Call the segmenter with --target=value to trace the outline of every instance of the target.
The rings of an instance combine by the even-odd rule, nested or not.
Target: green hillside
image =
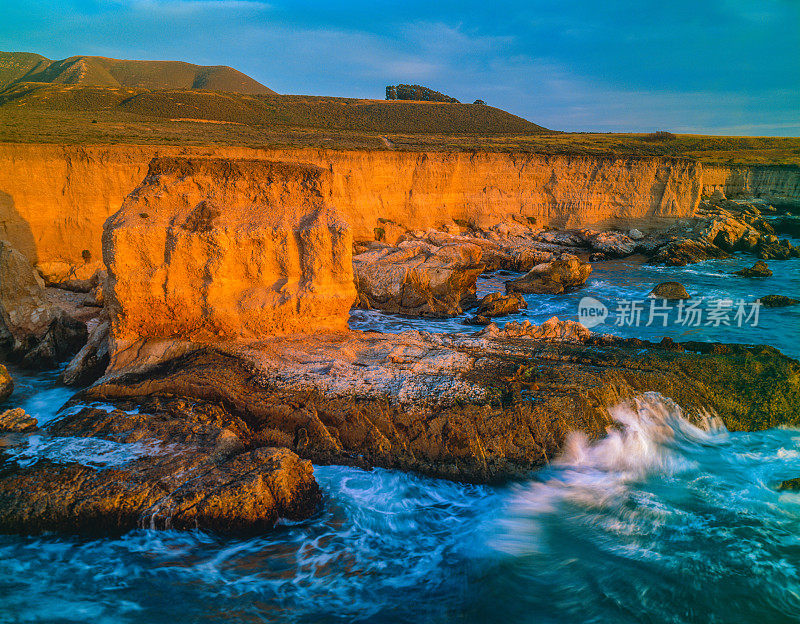
[[[53,61],[37,54],[10,52],[0,52],[0,89],[26,82],[84,86],[125,87],[156,90],[163,89],[202,89],[251,94],[275,94],[272,90],[239,71],[226,66],[203,66],[177,61],[153,61],[123,60],[91,56],[76,56],[61,60]]]
[[[398,134],[530,134],[546,131],[542,127],[502,110],[484,105],[410,101],[392,101],[310,96],[272,95],[257,95],[205,90],[159,90],[18,82],[0,91],[0,113],[50,111],[65,114],[111,114],[115,119],[138,120],[196,120],[231,123],[264,128],[301,128]]]

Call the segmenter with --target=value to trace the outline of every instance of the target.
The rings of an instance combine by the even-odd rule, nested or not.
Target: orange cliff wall
[[[800,205],[800,167],[774,166],[735,166],[705,165],[703,169],[703,194],[709,196],[717,189],[722,191],[729,197],[746,196],[744,197],[757,196],[771,202],[788,202]]]
[[[34,262],[57,260],[80,261],[82,250],[89,250],[93,258],[100,259],[102,223],[120,208],[126,196],[143,181],[152,157],[181,155],[310,163],[332,173],[322,192],[350,225],[355,239],[371,239],[380,219],[389,219],[411,229],[435,227],[459,218],[485,227],[515,217],[535,217],[537,224],[578,227],[606,222],[693,215],[703,187],[701,166],[691,161],[659,158],[603,158],[583,156],[547,156],[531,154],[367,151],[129,146],[77,146],[0,144],[0,237],[8,239]]]

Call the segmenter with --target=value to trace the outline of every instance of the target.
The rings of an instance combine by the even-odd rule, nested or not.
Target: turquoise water
[[[647,394],[613,411],[621,429],[593,446],[574,435],[561,458],[526,481],[498,488],[455,483],[395,471],[329,467],[315,468],[326,502],[314,517],[254,539],[225,538],[201,532],[137,531],[112,539],[0,536],[0,622],[349,622],[546,622],[759,623],[800,622],[800,494],[778,492],[775,487],[783,479],[800,476],[800,430],[780,429],[756,433],[730,433],[712,419],[698,428],[684,419],[680,407],[657,395]],[[576,319],[578,299],[589,293],[601,300],[634,295],[643,297],[657,281],[681,280],[692,294],[756,297],[773,293],[799,297],[796,261],[772,262],[775,276],[760,282],[729,277],[728,272],[753,263],[752,258],[736,258],[679,269],[648,267],[632,259],[598,264],[585,292],[561,296],[530,297],[526,318],[536,323],[554,315]],[[771,344],[798,355],[797,309],[764,310],[758,328],[669,328],[654,335]],[[12,401],[46,422],[72,393],[56,384],[54,374],[35,376],[13,371],[20,383]],[[468,330],[455,321],[417,322],[367,313],[352,323],[394,331],[408,327]],[[646,329],[608,328],[619,333],[648,337]]]
[[[643,256],[610,261],[592,263],[593,271],[584,288],[574,292],[558,295],[526,295],[528,308],[513,316],[495,319],[499,326],[510,320],[520,321],[527,320],[537,325],[554,316],[578,321],[578,304],[583,297],[592,297],[605,304],[610,314],[603,324],[592,328],[594,332],[659,341],[665,335],[677,341],[695,340],[750,344],[767,344],[780,347],[787,354],[800,358],[800,306],[759,309],[757,325],[743,317],[740,327],[736,320],[737,301],[744,302],[745,312],[749,315],[757,298],[771,294],[785,295],[800,300],[800,259],[768,262],[774,273],[773,277],[753,279],[731,275],[734,271],[752,266],[755,261],[752,255],[737,254],[726,260],[712,260],[684,267],[670,267],[647,265]],[[375,329],[392,333],[409,329],[417,329],[435,332],[473,332],[481,329],[464,325],[462,321],[468,314],[449,319],[420,319],[356,310],[351,314],[351,329]],[[667,281],[677,281],[683,284],[694,301],[701,300],[699,307],[703,312],[699,325],[677,323],[677,302],[673,302],[665,327],[661,316],[654,314],[653,323],[648,327],[650,304],[658,306],[659,302],[646,297],[655,285]],[[480,277],[478,297],[494,291],[504,292],[504,282],[520,274],[506,273]],[[642,310],[639,324],[619,324],[618,306],[625,302],[637,302]],[[709,318],[708,313],[719,300],[734,302],[727,316],[727,325]]]

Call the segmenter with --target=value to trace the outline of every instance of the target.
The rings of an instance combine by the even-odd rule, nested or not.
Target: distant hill
[[[64,85],[137,88],[154,90],[169,89],[196,89],[222,91],[246,94],[275,95],[274,91],[239,71],[227,66],[203,66],[177,61],[154,61],[122,60],[91,56],[74,56],[66,59],[53,61],[37,54],[18,52],[0,52],[0,90],[21,83],[44,83]]]
[[[0,90],[0,115],[14,112],[33,114],[38,111],[78,117],[89,113],[99,119],[113,118],[130,122],[192,120],[223,122],[263,128],[287,128],[399,134],[473,135],[530,134],[548,132],[543,127],[495,107],[469,104],[398,100],[389,101],[313,96],[245,94],[205,90],[172,89],[156,90],[119,87],[104,87],[20,82]]]

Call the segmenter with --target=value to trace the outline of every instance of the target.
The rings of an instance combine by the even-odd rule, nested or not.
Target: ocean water
[[[262,537],[239,539],[198,532],[136,530],[120,537],[94,539],[48,535],[32,537],[0,536],[0,622],[218,622],[387,623],[416,622],[675,623],[800,622],[800,494],[777,491],[779,481],[800,476],[800,429],[778,429],[755,433],[729,433],[712,415],[698,427],[685,419],[680,406],[656,394],[647,393],[612,411],[621,428],[593,445],[575,434],[561,457],[525,481],[494,487],[449,482],[396,471],[316,466],[325,501],[315,516],[300,523],[285,523]],[[684,283],[692,295],[752,299],[770,293],[799,297],[797,261],[770,262],[776,276],[761,281],[732,277],[727,274],[754,261],[750,256],[674,269],[650,267],[631,259],[598,264],[585,291],[559,296],[530,296],[526,317],[536,324],[552,316],[577,319],[577,302],[585,295],[608,301],[645,296],[655,283],[672,279]],[[607,324],[607,332],[644,337],[733,341],[771,344],[797,356],[800,351],[796,308],[762,310],[758,327],[640,328]],[[33,375],[12,369],[19,387],[6,407],[20,405],[46,423],[73,392],[58,386],[55,374]],[[28,462],[40,452],[52,458],[110,464],[142,449],[80,447],[68,440],[63,449],[35,441],[18,458]],[[361,328],[475,331],[455,321],[413,321],[392,316],[355,312],[352,324]]]
[[[800,358],[800,306],[758,309],[758,318],[748,319],[758,298],[772,293],[800,300],[800,259],[767,262],[775,274],[768,278],[742,278],[731,273],[754,264],[753,255],[735,254],[729,259],[708,261],[684,267],[649,266],[641,256],[602,262],[592,263],[593,271],[584,287],[579,290],[559,295],[525,295],[528,308],[518,314],[494,320],[501,327],[505,322],[528,320],[537,326],[553,316],[578,321],[579,303],[588,296],[606,305],[609,314],[604,323],[591,328],[594,332],[659,341],[665,335],[677,341],[695,340],[749,344],[766,344],[776,346],[789,355]],[[475,332],[482,328],[462,324],[469,313],[449,319],[419,319],[355,309],[351,315],[351,329],[376,329],[389,333],[413,329],[436,332]],[[683,284],[692,298],[687,304],[695,301],[700,312],[692,315],[685,309],[681,317],[685,322],[678,322],[678,302],[668,302],[669,311],[661,309],[662,301],[647,297],[656,284],[675,280]],[[504,292],[504,282],[522,274],[506,273],[481,276],[478,286],[478,297],[493,292]],[[744,312],[740,323],[736,317],[741,302]],[[630,313],[634,304],[640,309],[638,317]],[[711,315],[714,309],[719,309],[722,313]]]

